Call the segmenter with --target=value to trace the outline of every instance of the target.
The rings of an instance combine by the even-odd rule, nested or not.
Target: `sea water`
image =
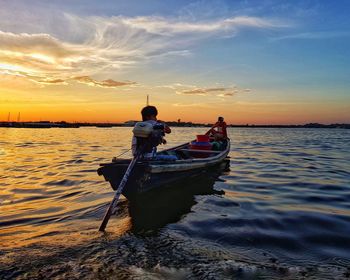
[[[347,278],[350,274],[350,130],[336,129],[230,128],[231,146],[229,168],[218,177],[200,178],[195,182],[184,183],[185,188],[211,188],[213,192],[206,193],[170,192],[139,205],[136,211],[124,197],[120,202],[117,216],[112,217],[105,233],[97,232],[105,210],[114,195],[108,183],[95,172],[101,163],[105,163],[124,152],[123,158],[130,157],[131,128],[103,128],[88,127],[70,129],[52,128],[48,129],[0,128],[0,279],[25,278],[152,279],[241,279],[264,278],[268,279],[325,278]],[[204,134],[206,128],[173,128],[173,133],[167,136],[168,144],[160,148],[170,147],[193,139],[196,134]]]

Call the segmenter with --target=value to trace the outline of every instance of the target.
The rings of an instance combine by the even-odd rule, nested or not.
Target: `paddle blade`
[[[99,231],[103,231],[104,232],[110,218],[112,214],[112,210],[111,208],[113,207],[109,207],[105,214],[105,215],[101,224],[99,228]]]
[[[127,182],[130,174],[137,160],[138,160],[139,154],[133,158],[128,167],[120,183],[112,201],[109,206],[108,210],[106,212],[102,222],[100,226],[99,231],[105,231],[105,229],[116,205],[123,190],[123,189]]]

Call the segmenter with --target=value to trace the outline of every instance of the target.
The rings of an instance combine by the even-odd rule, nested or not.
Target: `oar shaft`
[[[107,225],[110,218],[114,211],[116,205],[123,190],[123,189],[127,182],[130,174],[139,157],[139,155],[138,155],[133,158],[128,167],[120,183],[112,201],[109,206],[106,212],[102,222],[100,226],[99,231],[104,231]]]

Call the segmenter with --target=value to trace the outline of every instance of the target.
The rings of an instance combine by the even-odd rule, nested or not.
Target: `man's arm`
[[[216,122],[205,135],[209,135],[214,133],[215,132],[214,127],[215,129],[218,125],[218,122]]]
[[[217,122],[212,126],[212,130],[213,129],[219,126],[219,122]]]
[[[164,125],[164,132],[168,134],[171,133],[171,130],[169,126],[165,124]]]
[[[160,120],[157,120],[157,122],[162,123],[164,126],[164,132],[168,134],[171,133],[171,130],[169,126],[164,122]]]

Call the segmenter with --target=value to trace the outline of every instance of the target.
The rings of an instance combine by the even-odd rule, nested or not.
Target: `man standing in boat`
[[[158,112],[156,106],[145,106],[141,111],[143,123],[149,123],[154,130],[158,130],[162,135],[171,133],[171,130],[169,126],[163,122],[157,119]],[[161,143],[152,144],[153,148],[146,148],[143,154],[143,158],[155,159],[162,160],[174,160],[178,158],[171,155],[156,155],[156,146],[159,144],[166,144],[166,140],[160,136],[159,139]],[[137,137],[133,136],[132,141],[132,152],[135,157],[136,151],[140,147],[140,143],[138,141]],[[152,141],[149,138],[148,141]]]
[[[217,140],[222,140],[227,139],[227,125],[225,121],[224,123],[224,118],[222,117],[218,117],[218,120],[211,128],[206,134],[207,135],[211,135]]]

